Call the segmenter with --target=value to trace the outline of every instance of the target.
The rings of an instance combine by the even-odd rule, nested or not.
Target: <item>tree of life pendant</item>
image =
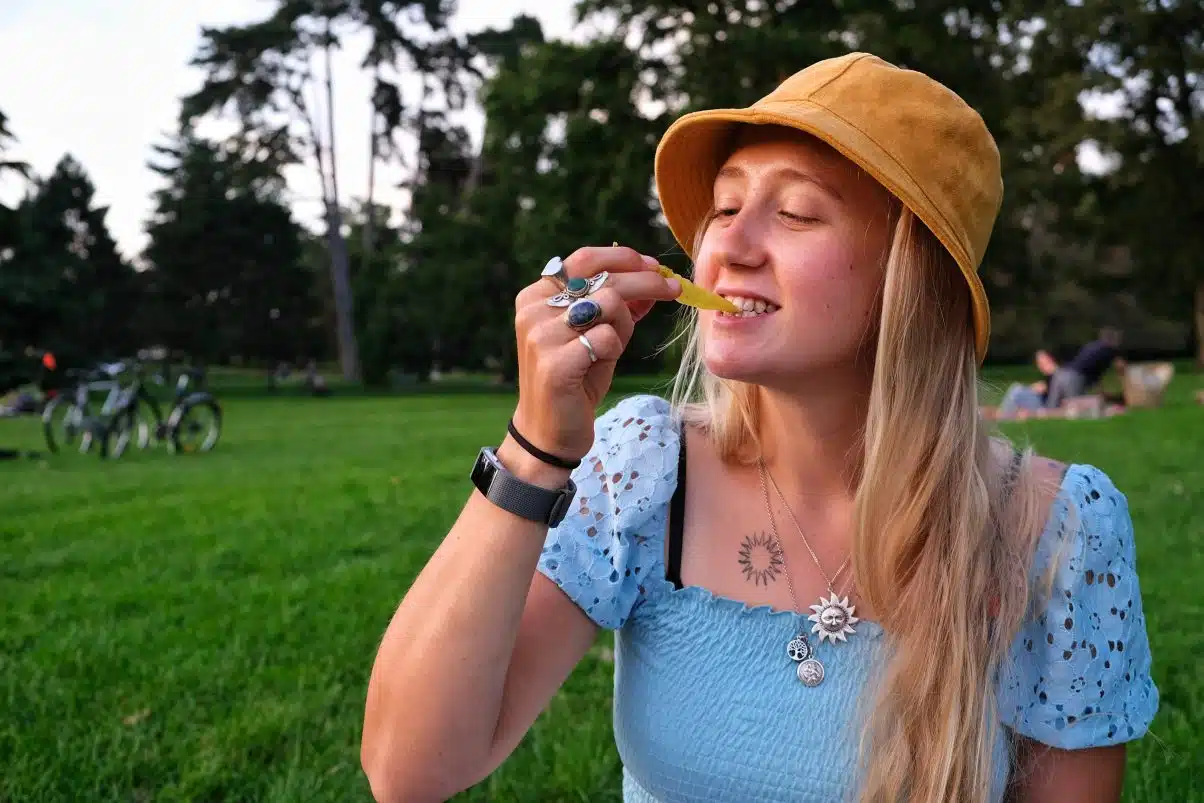
[[[804,634],[798,634],[789,643],[787,647],[787,652],[790,659],[796,662],[804,661],[811,657],[812,650],[810,645]]]
[[[813,657],[813,649],[804,633],[799,633],[787,644],[787,653],[791,660],[797,663],[796,673],[800,681],[808,687],[813,687],[822,682],[824,675],[824,667],[818,660]]]
[[[821,644],[826,638],[834,642],[847,642],[847,635],[857,632],[852,626],[860,620],[854,615],[855,607],[849,604],[848,598],[839,598],[834,592],[830,598],[821,597],[820,602],[810,606],[814,613],[807,618],[814,623],[812,632],[817,633]]]
[[[815,687],[824,681],[825,672],[823,664],[815,658],[809,658],[798,664],[797,673],[799,680],[805,685],[809,687]]]

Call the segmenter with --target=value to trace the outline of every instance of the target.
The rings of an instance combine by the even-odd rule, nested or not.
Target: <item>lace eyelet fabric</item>
[[[661,522],[675,487],[678,433],[672,424],[669,408],[654,397],[637,396],[621,400],[595,423],[595,444],[572,476],[578,488],[578,497],[563,521],[549,532],[539,563],[539,569],[556,582],[601,628],[614,629],[621,627],[638,601],[647,593],[649,583],[664,583],[664,540],[650,525],[658,516]]]
[[[1151,677],[1151,659],[1137,569],[1135,536],[1126,497],[1115,487],[1107,475],[1094,467],[1074,466],[1067,472],[1047,530],[1037,547],[1030,579],[1033,588],[1040,588],[1051,570],[1053,583],[1040,611],[1023,627],[1014,644],[1010,660],[1001,670],[999,711],[1004,721],[1018,732],[1051,746],[1071,749],[1120,743],[1143,735],[1159,704],[1158,692]]]
[[[573,475],[580,493],[566,520],[548,533],[538,565],[598,626],[616,631],[614,724],[626,803],[757,803],[764,800],[815,803],[839,799],[855,780],[858,703],[890,637],[871,623],[847,644],[821,648],[830,676],[816,689],[800,685],[784,646],[806,616],[726,599],[700,587],[675,588],[665,577],[664,552],[668,507],[676,486],[679,439],[676,418],[665,399],[643,395],[625,398],[596,420],[594,446]],[[1136,546],[1126,498],[1098,468],[1075,464],[1068,469],[1035,554],[1030,575],[1034,589],[1051,579],[1050,595],[1037,598],[998,676],[997,769],[993,800],[1001,800],[1009,771],[1005,728],[1054,747],[1072,749],[1121,743],[1144,735],[1158,707],[1136,564]]]

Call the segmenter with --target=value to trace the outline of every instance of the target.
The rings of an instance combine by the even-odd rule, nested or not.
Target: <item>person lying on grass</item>
[[[809,65],[751,108],[695,112],[673,123],[657,148],[656,184],[668,226],[694,262],[694,282],[734,302],[739,313],[687,309],[685,357],[671,398],[639,393],[600,412],[619,356],[651,305],[677,297],[679,284],[658,274],[655,259],[624,247],[581,247],[517,294],[519,396],[507,437],[478,456],[469,497],[453,528],[405,595],[384,635],[369,678],[361,762],[377,801],[440,801],[485,779],[503,763],[604,628],[615,631],[614,723],[624,801],[868,801],[1098,803],[1120,799],[1127,742],[1142,737],[1158,707],[1126,499],[1101,468],[1043,460],[989,433],[979,414],[976,382],[989,337],[989,310],[978,271],[1003,195],[998,151],[981,118],[957,95],[921,73],[897,68],[866,53]]]

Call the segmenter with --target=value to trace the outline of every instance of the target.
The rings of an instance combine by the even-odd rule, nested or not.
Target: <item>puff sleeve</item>
[[[595,443],[573,475],[579,494],[562,523],[548,531],[537,569],[554,582],[600,627],[613,630],[622,626],[642,598],[646,578],[663,575],[664,513],[674,490],[679,437],[673,425],[668,402],[656,396],[641,395],[624,398],[595,421]]]
[[[1151,676],[1151,657],[1137,572],[1134,533],[1127,500],[1104,472],[1089,466],[1071,466],[1066,475],[1035,556],[1032,573],[1034,589],[1043,589],[1042,582],[1053,566],[1051,595],[1040,597],[1013,644],[1010,657],[1001,671],[999,710],[1005,725],[1032,739],[1065,750],[1111,745],[1135,739],[1145,734],[1157,710],[1160,696]]]

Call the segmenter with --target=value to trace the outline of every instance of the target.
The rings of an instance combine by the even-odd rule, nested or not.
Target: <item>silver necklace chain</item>
[[[814,622],[813,632],[818,633],[820,644],[827,638],[834,643],[846,640],[846,635],[856,633],[852,626],[859,620],[854,615],[854,607],[848,604],[847,598],[840,600],[802,529],[773,478],[768,473],[763,460],[758,460],[760,485],[774,540],[782,554],[788,590],[795,611],[801,614],[790,571],[789,564],[777,528],[769,498],[766,481],[768,475],[810,554],[824,578],[830,595],[828,599],[821,598],[819,604],[810,606],[815,613],[808,618]],[[797,664],[796,673],[800,682],[808,687],[815,687],[822,683],[826,673],[823,663],[816,658],[804,626],[788,643],[786,652],[789,658]],[[851,555],[834,575],[834,579],[839,577],[851,560]]]
[[[772,475],[767,469],[763,460],[759,460],[760,478],[767,511],[769,515],[775,538],[778,536],[767,493],[765,489],[765,477],[773,485],[779,499],[799,534],[802,541],[810,554],[826,584],[829,593],[835,595],[833,584],[850,564],[851,554],[842,564],[831,578],[827,576],[818,557],[808,541],[802,528]],[[787,578],[789,581],[789,572],[787,571]]]
[[[770,527],[775,541],[781,550],[785,567],[785,576],[794,611],[801,613],[801,609],[796,597],[793,585],[788,561],[786,557],[785,550],[781,548],[781,540],[776,525],[776,521],[771,508],[765,480],[767,474],[763,462],[759,462],[759,476],[762,493],[770,523]]]

